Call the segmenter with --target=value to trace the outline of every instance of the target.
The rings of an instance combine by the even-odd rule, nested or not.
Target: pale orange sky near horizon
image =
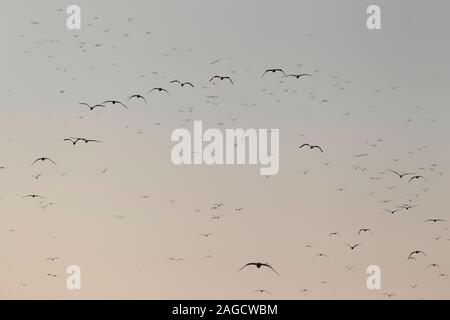
[[[82,11],[82,30],[67,30],[65,9],[72,1],[6,1],[2,4],[0,33],[5,44],[0,52],[0,173],[0,299],[385,299],[384,293],[395,293],[398,299],[450,299],[450,289],[450,271],[450,223],[423,223],[430,218],[450,219],[448,197],[450,155],[446,147],[450,133],[449,122],[450,44],[448,39],[450,3],[443,1],[375,1],[382,9],[382,30],[370,31],[366,28],[366,8],[374,1],[199,1],[76,1]],[[280,171],[269,179],[259,175],[259,166],[174,166],[170,159],[172,131],[183,126],[191,131],[193,120],[202,120],[205,128],[255,128],[280,130]],[[73,291],[66,289],[66,267],[79,264],[82,272],[82,290]],[[366,289],[366,267],[377,264],[382,269],[381,290]],[[116,106],[90,111],[79,102],[98,103],[111,99],[125,101],[130,110]],[[266,68],[279,67],[290,73],[312,73],[313,77],[297,79],[262,74]],[[153,87],[165,87],[173,97],[155,93],[145,95],[149,104],[126,98],[133,94],[144,94]],[[236,273],[245,263],[257,261],[268,262],[280,273],[280,277],[266,269],[248,268]],[[400,179],[387,169],[416,173],[427,178],[409,183],[407,178]],[[103,142],[73,146],[62,139],[75,135]],[[207,81],[215,74],[232,76],[234,84]],[[325,153],[297,148],[305,142],[321,145]],[[392,215],[383,211],[405,204],[418,206]],[[168,83],[174,79],[193,82],[195,89]],[[47,197],[42,204],[22,196],[35,193]],[[427,252],[413,261],[406,259],[414,249]],[[31,164],[36,158],[46,156],[57,162]],[[272,292],[269,296],[251,293],[259,288]],[[357,234],[360,228],[370,228],[374,234]],[[183,262],[171,262],[169,257],[183,257]],[[351,251],[345,244],[361,244]],[[211,210],[215,203],[223,203],[223,207]],[[47,273],[58,274],[56,279],[46,277]],[[313,258],[323,252],[329,258]],[[426,268],[436,262],[441,268]],[[55,202],[45,210],[39,206]],[[206,240],[201,233],[213,233]],[[46,259],[60,257],[53,263]]]

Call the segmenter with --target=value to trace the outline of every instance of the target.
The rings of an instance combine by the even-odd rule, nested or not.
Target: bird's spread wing
[[[238,270],[238,272],[242,270],[248,266],[255,265],[257,264],[255,263],[248,263],[242,267]]]
[[[270,265],[268,264],[263,264],[261,265],[265,266],[269,268],[275,273],[279,276],[281,275]]]

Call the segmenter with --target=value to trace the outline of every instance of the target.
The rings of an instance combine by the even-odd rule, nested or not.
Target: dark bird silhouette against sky
[[[260,269],[261,267],[265,267],[270,269],[276,274],[279,276],[280,276],[279,274],[270,264],[266,263],[256,262],[251,262],[253,263],[248,263],[238,270],[238,272],[249,266],[256,266],[257,269]]]

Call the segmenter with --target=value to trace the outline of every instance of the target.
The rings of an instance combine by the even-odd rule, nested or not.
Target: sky
[[[347,1],[255,1],[109,1],[44,1],[4,0],[0,14],[0,32],[4,45],[0,53],[0,299],[387,299],[386,293],[396,293],[390,299],[450,299],[450,235],[448,222],[422,222],[428,219],[449,220],[448,192],[450,156],[445,147],[450,133],[449,120],[450,46],[448,39],[450,3],[443,0]],[[280,138],[280,170],[275,176],[260,176],[258,165],[174,165],[171,160],[171,132],[180,128],[191,130],[196,119],[207,129],[279,129]],[[366,8],[374,3],[380,6],[382,30],[368,30]],[[66,8],[74,3],[81,8],[81,30],[68,30]],[[81,270],[81,290],[68,290],[66,267],[77,264]],[[368,290],[366,268],[372,264],[381,268],[381,289]],[[124,102],[129,108],[113,105],[91,111],[78,103],[96,104],[113,99]],[[281,68],[288,74],[308,73],[313,76],[297,79],[276,74],[261,75],[268,68]],[[240,268],[250,262],[267,262],[279,272],[280,277],[266,268]],[[102,141],[74,146],[64,138],[81,137]],[[409,183],[410,175],[401,179],[388,169],[424,176]],[[215,75],[231,76],[234,84],[223,81],[208,81]],[[194,88],[168,83],[174,79],[193,82]],[[304,143],[320,145],[324,152],[299,147]],[[383,209],[393,210],[406,204],[416,207],[390,214]],[[171,96],[158,92],[146,93],[156,86],[169,90]],[[39,157],[50,157],[56,164],[41,162],[31,165]],[[417,249],[427,253],[412,260],[407,257]],[[149,105],[138,99],[127,99],[134,94],[144,95]],[[44,196],[43,200],[23,198],[30,193]],[[270,295],[254,293],[258,288],[268,290]],[[361,228],[369,228],[372,232],[357,234]],[[361,244],[352,251],[345,244]],[[314,256],[323,252],[328,258]]]

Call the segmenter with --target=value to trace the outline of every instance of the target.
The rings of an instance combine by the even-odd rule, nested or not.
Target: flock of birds
[[[131,101],[141,101],[145,106],[149,106],[151,96],[155,94],[163,94],[169,98],[173,97],[168,88],[160,87],[155,87],[145,93],[136,93],[129,95],[127,100],[103,99],[93,103],[81,101],[73,102],[91,111],[119,107],[127,110],[131,109]],[[380,180],[382,176],[389,174],[396,177],[402,181],[406,180],[408,184],[427,182],[433,179],[424,172],[432,173],[438,170],[439,164],[433,164],[429,167],[406,171],[390,168],[385,168],[369,179]],[[415,194],[404,203],[394,205],[395,201],[391,199],[379,199],[380,209],[390,215],[395,215],[403,212],[415,210],[420,206],[418,200],[422,195],[428,192],[428,187],[422,187],[422,194]],[[283,81],[290,78],[297,79],[314,77],[319,73],[318,69],[314,73],[289,73],[281,68],[268,68],[262,72],[261,78],[272,76],[277,76],[276,81]],[[278,272],[278,267],[273,262],[259,261],[242,262],[242,267],[238,267],[236,272],[240,274],[249,269],[254,268],[258,271],[267,270],[279,277],[283,277],[283,274]],[[327,147],[312,143],[306,142],[297,146],[298,152],[318,151],[322,154],[327,154]],[[84,137],[71,136],[61,139],[74,146],[79,144],[102,143],[103,141]],[[42,209],[46,209],[56,204],[47,200],[44,196],[34,193],[21,195],[21,197],[37,200]],[[403,254],[408,261],[414,261],[422,257],[429,257],[427,253],[420,248],[416,248]],[[219,81],[238,86],[238,82],[228,75],[214,75],[209,78],[209,83],[214,84]],[[317,252],[315,246],[306,243],[305,248],[315,252],[311,255],[315,259],[331,259],[331,253],[321,251]],[[224,216],[216,212],[225,207],[224,203],[214,203],[209,209],[212,220],[221,220]],[[425,223],[442,224],[442,230],[448,230],[447,219],[432,216],[422,221]],[[198,87],[191,81],[184,81],[176,79],[166,82],[170,85],[176,85],[194,90]],[[436,277],[447,278],[447,274],[438,263],[430,262],[425,269],[437,270]],[[49,157],[41,156],[30,162],[32,166],[45,163],[57,166],[57,162]],[[343,246],[352,252],[363,250],[364,246],[361,242],[353,243],[343,242]],[[366,234],[376,236],[374,228],[364,226],[357,230],[358,237]],[[87,52],[88,43],[79,39],[77,34],[74,39],[79,42],[79,47],[83,53]],[[328,238],[337,238],[341,237],[341,232],[336,230],[328,233]],[[369,169],[360,164],[352,166],[358,172],[367,172]],[[186,260],[182,257],[168,257],[168,261],[180,263]],[[256,289],[252,293],[271,295],[271,291],[264,289]],[[50,256],[45,260],[50,263],[56,263],[60,260],[58,256]],[[308,288],[301,288],[299,294],[309,294],[314,289]],[[212,232],[200,233],[201,238],[207,239],[213,236]],[[370,153],[354,154],[355,159],[366,158]],[[384,297],[391,298],[396,296],[396,292],[383,292]],[[450,236],[439,235],[433,238],[436,240],[445,239],[450,242]],[[48,273],[44,276],[51,278],[62,278],[60,274]],[[384,141],[379,140],[375,142],[367,142],[368,146],[374,147]],[[114,217],[121,221],[126,221],[126,215],[118,215]],[[31,25],[36,29],[40,25],[39,21],[32,21]],[[60,43],[56,40],[48,40],[38,40],[40,44],[44,42]],[[237,207],[232,209],[236,213],[244,211],[243,207]],[[89,26],[93,26],[100,18],[95,16]],[[317,98],[317,93],[311,92],[308,98],[313,99]],[[355,265],[344,265],[347,271],[354,269]],[[43,176],[39,173],[32,176],[33,179],[38,180]],[[334,86],[340,90],[344,89],[343,84],[338,83]],[[215,100],[218,96],[208,96],[208,102]],[[420,286],[415,283],[411,283],[410,288],[415,289]],[[143,194],[140,199],[149,199],[151,195]],[[325,97],[319,100],[323,103],[328,103],[329,99]],[[347,188],[337,188],[337,192],[344,192]],[[1,172],[7,170],[7,165],[0,167]],[[21,286],[28,287],[30,283],[21,282]],[[67,89],[60,89],[59,94],[65,94]],[[219,63],[222,59],[218,59],[210,64]],[[311,170],[305,170],[303,174],[308,175]],[[104,44],[98,43],[93,47],[100,47]],[[398,86],[393,86],[391,90],[397,90]],[[400,159],[393,159],[395,165]],[[102,173],[106,175],[107,169],[103,169]],[[130,34],[126,33],[123,37],[128,38]],[[332,76],[336,81],[340,76]],[[443,175],[445,171],[439,171],[439,175]],[[169,199],[172,204],[177,199]],[[199,213],[200,209],[195,209],[194,213]],[[320,283],[324,285],[328,282],[324,280]],[[331,162],[326,162],[325,167],[329,166]],[[212,258],[212,255],[206,255],[205,258]],[[146,32],[144,38],[152,33]],[[395,186],[388,186],[393,191]],[[345,85],[351,82],[345,80]],[[418,152],[427,147],[423,146]],[[16,229],[9,229],[13,233]],[[267,88],[262,90],[267,93]],[[132,17],[128,21],[133,22]],[[377,88],[376,93],[381,92]],[[368,196],[374,196],[374,192]],[[21,39],[26,36],[20,35]],[[191,113],[195,110],[190,108]],[[105,32],[109,32],[108,28]],[[25,53],[29,53],[28,49]]]

